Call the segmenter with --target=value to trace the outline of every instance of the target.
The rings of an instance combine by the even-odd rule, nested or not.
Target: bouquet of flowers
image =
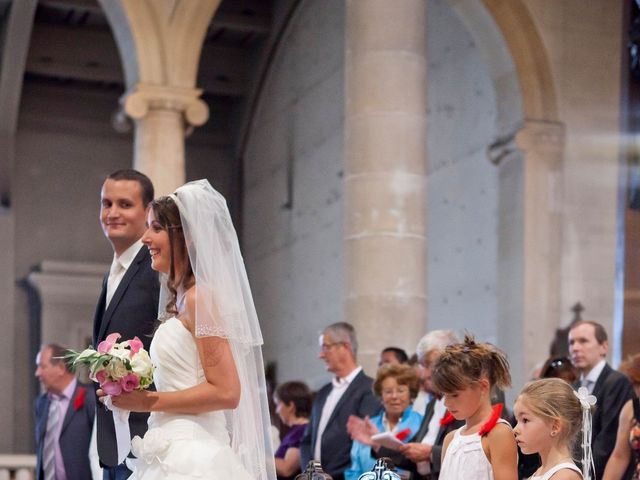
[[[88,366],[90,379],[97,382],[107,395],[115,396],[125,392],[146,389],[153,383],[153,365],[149,356],[138,337],[118,343],[117,342],[122,336],[118,333],[112,333],[103,341],[98,344],[97,349],[90,347],[80,352],[69,350],[65,356],[66,360],[74,370],[79,364]]]

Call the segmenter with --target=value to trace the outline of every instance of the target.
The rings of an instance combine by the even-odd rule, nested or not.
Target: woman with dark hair
[[[170,479],[175,480],[199,479],[272,480],[276,478],[270,436],[270,425],[261,350],[262,338],[237,238],[225,200],[205,179],[181,186],[174,194],[154,200],[148,213],[147,228],[142,240],[151,253],[153,269],[161,273],[160,322],[151,344],[150,354],[155,366],[154,381],[157,391],[133,391],[112,398],[113,405],[124,410],[151,413],[145,438],[135,437],[132,441],[132,452],[137,458],[128,462],[135,479],[148,480]]]
[[[313,398],[312,392],[304,382],[292,381],[284,383],[277,388],[273,396],[276,407],[276,412],[284,424],[290,428],[275,453],[275,465],[278,480],[286,480],[294,478],[296,474],[300,472],[300,450],[299,446],[310,417]]]
[[[555,358],[551,357],[545,362],[541,368],[540,373],[540,378],[561,378],[571,385],[575,383],[579,377],[579,373],[568,357],[559,357]]]
[[[618,432],[614,449],[604,471],[603,480],[618,480],[624,478],[628,469],[632,470],[632,480],[640,480],[640,474],[640,353],[631,356],[627,361],[621,363],[619,370],[629,378],[634,388],[635,397],[624,405],[619,416]]]

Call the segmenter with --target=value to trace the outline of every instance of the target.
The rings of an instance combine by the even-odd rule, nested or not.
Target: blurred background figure
[[[540,378],[560,378],[572,385],[579,379],[579,373],[568,357],[557,357],[555,358],[550,358],[542,365],[540,372]]]
[[[313,398],[312,392],[304,382],[292,381],[281,384],[276,390],[273,397],[276,407],[276,412],[283,424],[287,426],[288,430],[274,454],[277,476],[279,480],[293,479],[301,470],[300,459],[300,443],[309,420]]]
[[[634,480],[640,479],[640,404],[639,400],[640,394],[640,353],[632,356],[621,364],[620,371],[628,377],[634,388],[634,398],[625,404],[620,412],[618,431],[614,450],[606,465],[603,480],[620,480],[624,478],[630,478]]]
[[[406,352],[402,349],[398,347],[387,347],[381,351],[378,367],[384,364],[405,364],[409,362],[409,358]]]
[[[35,406],[36,430],[36,447],[37,463],[36,480],[75,479],[92,479],[89,457],[89,447],[95,413],[95,397],[93,389],[79,383],[71,372],[63,359],[66,349],[56,344],[43,345],[37,356],[35,375],[39,380],[45,392],[37,398]]]

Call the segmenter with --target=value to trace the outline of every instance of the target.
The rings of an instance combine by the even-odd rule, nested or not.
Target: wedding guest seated
[[[382,400],[383,412],[369,419],[361,419],[354,416],[350,417],[348,427],[354,441],[351,451],[351,467],[345,471],[345,480],[357,480],[360,475],[372,469],[375,463],[376,459],[372,453],[372,447],[375,443],[370,436],[373,431],[392,433],[398,440],[405,441],[412,437],[419,428],[422,421],[422,415],[412,409],[411,405],[419,390],[419,380],[414,368],[408,365],[400,364],[384,364],[379,369],[373,387],[374,394]]]
[[[635,393],[634,398],[626,403],[621,410],[615,447],[606,465],[603,480],[619,480],[625,478],[640,479],[640,358],[640,353],[634,355],[620,365],[619,371],[627,376],[631,382]]]
[[[378,367],[384,364],[404,364],[408,363],[409,359],[408,355],[402,348],[390,346],[383,349],[380,355]]]
[[[277,387],[273,397],[276,407],[276,412],[282,421],[289,429],[274,454],[277,478],[283,480],[293,479],[300,471],[300,443],[309,420],[313,398],[312,392],[305,383],[297,381],[285,382]]]

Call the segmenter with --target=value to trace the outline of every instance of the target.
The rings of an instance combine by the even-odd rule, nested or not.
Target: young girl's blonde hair
[[[530,408],[533,414],[550,423],[556,420],[560,423],[559,439],[565,442],[571,452],[578,434],[582,427],[582,407],[580,401],[576,396],[572,387],[562,379],[556,378],[549,378],[530,382],[525,385],[517,399]]]
[[[488,379],[491,387],[496,386],[503,389],[511,386],[511,378],[506,354],[490,343],[476,343],[472,336],[466,335],[462,343],[453,344],[445,348],[444,352],[437,361],[433,369],[432,382],[435,389],[441,393],[452,393],[466,388],[471,384],[484,378]]]

